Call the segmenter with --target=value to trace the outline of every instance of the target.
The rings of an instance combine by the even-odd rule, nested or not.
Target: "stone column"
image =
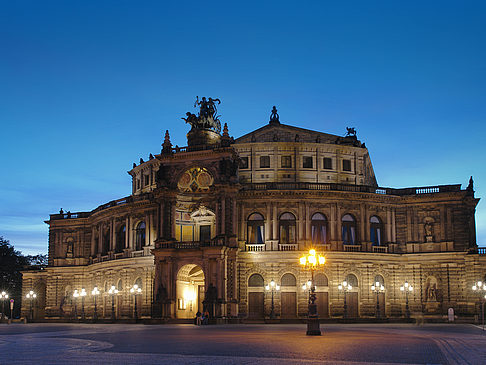
[[[226,234],[226,197],[224,196],[222,197],[221,198],[221,221],[220,230],[221,228],[220,234]]]
[[[116,223],[115,218],[112,218],[111,231],[112,235],[111,233],[110,251],[114,251],[115,250],[116,238]]]
[[[366,240],[366,231],[369,231],[368,224],[369,224],[369,220],[366,220],[366,216],[365,211],[364,204],[360,204],[360,222],[361,220],[360,229],[360,238],[357,242],[361,241]]]
[[[92,226],[91,231],[92,231],[91,236],[91,254],[93,257],[96,253],[95,241],[95,237],[96,231],[95,233],[95,228],[96,227]]]
[[[128,215],[125,220],[125,245],[124,249],[130,247],[130,234],[131,230],[130,223],[130,218]]]
[[[311,236],[311,226],[310,207],[309,205],[306,201],[305,206],[305,238],[307,241],[311,241],[312,237]]]
[[[336,229],[336,204],[331,204],[330,211],[330,220],[329,224],[330,232],[330,240],[333,241],[337,240]]]
[[[237,207],[236,196],[233,196],[231,201],[232,205],[231,211],[232,217],[232,230],[231,234],[236,235],[238,234],[237,229]]]
[[[272,219],[273,219],[272,223],[273,227],[273,233],[272,231],[273,240],[278,240],[278,234],[279,236],[278,229],[278,220],[277,211],[277,207],[276,203],[273,203],[273,215]]]
[[[386,238],[386,242],[391,242],[391,236],[392,238],[391,231],[391,212],[390,208],[387,208],[386,211],[386,230],[387,234]]]
[[[149,246],[151,243],[151,229],[152,229],[151,215],[147,214],[145,215],[146,229],[146,240],[144,246]]]
[[[391,241],[394,243],[396,243],[396,214],[395,216],[396,211],[393,207],[391,212],[392,214],[392,234]]]
[[[265,241],[267,241],[271,239],[271,203],[267,202],[266,204],[266,208],[265,227]]]

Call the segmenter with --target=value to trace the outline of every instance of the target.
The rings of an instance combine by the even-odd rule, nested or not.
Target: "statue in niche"
[[[67,258],[72,258],[73,256],[73,247],[74,245],[72,240],[71,240],[67,242],[67,246],[66,255]]]
[[[433,225],[431,221],[427,219],[424,225],[424,230],[426,241],[427,242],[433,242]]]
[[[438,295],[437,280],[434,278],[428,278],[426,284],[425,300],[428,302],[437,302]]]

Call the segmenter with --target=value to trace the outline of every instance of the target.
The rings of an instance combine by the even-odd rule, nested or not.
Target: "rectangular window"
[[[137,183],[136,182],[137,189],[140,189],[140,179],[137,179],[136,181]]]
[[[313,168],[313,160],[311,156],[304,156],[303,159],[303,168]]]
[[[241,157],[240,164],[240,169],[248,169],[249,165],[249,161],[248,157]]]
[[[324,158],[324,169],[327,169],[332,170],[332,158]]]
[[[260,159],[260,168],[270,168],[270,156],[261,156]]]
[[[211,238],[211,226],[209,225],[201,225],[200,228],[200,242],[209,242]]]
[[[343,171],[351,171],[351,161],[349,160],[343,160]]]
[[[291,168],[292,166],[292,160],[291,156],[282,156],[281,159],[281,167],[284,168]]]
[[[144,184],[145,186],[149,185],[149,175],[144,175]]]

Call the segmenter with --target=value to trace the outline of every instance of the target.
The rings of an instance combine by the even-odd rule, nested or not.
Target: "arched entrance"
[[[176,318],[194,318],[197,311],[203,312],[203,305],[205,285],[205,279],[203,270],[200,266],[193,264],[188,264],[181,267],[177,275],[176,286],[177,299],[176,306]]]

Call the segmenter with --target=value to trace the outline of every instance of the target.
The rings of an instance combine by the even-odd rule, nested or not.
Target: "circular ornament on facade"
[[[210,187],[213,183],[213,179],[211,175],[207,170],[203,168],[196,167],[188,170],[183,173],[178,183],[178,187],[181,192],[201,192],[208,191]]]

